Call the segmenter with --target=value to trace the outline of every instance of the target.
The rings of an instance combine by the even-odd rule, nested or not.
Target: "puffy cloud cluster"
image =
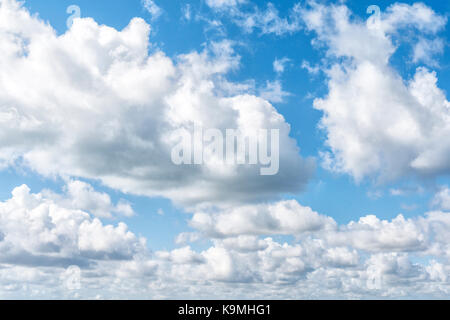
[[[243,234],[250,235],[278,234],[293,235],[315,231],[321,229],[331,229],[335,228],[335,223],[333,219],[321,215],[315,212],[311,208],[301,206],[298,202],[291,200],[268,205],[264,204],[235,207],[220,213],[195,213],[190,223],[192,227],[199,230],[212,237],[224,237]]]
[[[187,242],[174,250],[151,252],[146,246],[146,239],[140,238],[128,230],[125,224],[106,225],[86,211],[70,208],[70,202],[55,201],[66,196],[44,192],[32,194],[26,185],[13,190],[11,199],[0,203],[0,298],[18,297],[119,298],[200,298],[204,297],[287,298],[317,298],[444,297],[449,293],[450,249],[450,213],[439,211],[431,212],[421,217],[406,219],[401,215],[391,221],[381,220],[374,216],[367,216],[346,225],[338,225],[332,218],[321,215],[293,201],[286,201],[227,209],[217,215],[198,213],[192,217],[191,226],[197,229],[197,235],[181,237],[188,242],[212,238],[211,246],[201,250],[194,250]],[[79,284],[73,285],[73,273],[80,269]],[[295,239],[289,243],[278,237],[290,235]]]
[[[149,54],[149,27],[142,19],[135,19],[122,31],[99,25],[91,19],[75,19],[72,29],[60,36],[47,24],[32,16],[14,0],[0,0],[0,165],[4,167],[24,165],[45,176],[62,176],[68,182],[62,195],[46,190],[34,195],[26,185],[14,189],[10,199],[0,203],[0,298],[46,297],[103,298],[314,298],[447,297],[450,292],[450,215],[447,204],[448,190],[443,188],[434,199],[438,210],[415,218],[397,217],[389,221],[370,215],[344,225],[293,200],[250,204],[257,200],[270,201],[281,193],[299,190],[310,175],[312,164],[300,157],[295,141],[289,137],[289,125],[267,100],[245,93],[246,85],[227,82],[225,73],[238,67],[239,60],[228,41],[213,44],[203,51],[170,58],[160,51]],[[325,6],[314,3],[308,10],[295,5],[292,21],[280,19],[273,6],[246,21],[249,30],[258,27],[265,33],[283,34],[298,29],[298,16],[304,19],[309,30],[316,32],[318,41],[328,45],[328,59],[341,58],[328,69],[330,94],[314,103],[317,108],[324,111],[322,125],[327,131],[331,153],[328,157],[330,167],[351,174],[358,179],[373,174],[383,178],[412,174],[435,174],[448,171],[448,143],[441,138],[449,133],[448,101],[437,85],[436,75],[424,68],[418,69],[413,79],[405,83],[388,62],[395,50],[392,37],[400,29],[413,27],[425,34],[433,35],[443,27],[446,21],[424,5],[392,5],[379,20],[365,24],[351,19],[346,6]],[[238,128],[244,131],[254,128],[280,128],[281,151],[280,174],[272,177],[258,176],[258,167],[177,167],[170,162],[173,131],[179,129],[192,129],[195,124],[215,128]],[[194,232],[179,235],[176,249],[151,252],[145,240],[130,232],[125,224],[107,225],[99,219],[133,215],[131,205],[122,200],[114,204],[110,197],[74,177],[98,179],[107,186],[126,192],[151,196],[163,196],[195,209],[189,223]],[[430,59],[438,46],[424,43],[414,49],[415,61]],[[81,270],[79,285],[68,287],[72,273]],[[235,6],[242,1],[207,1],[222,6]],[[192,242],[202,241],[202,249],[194,249]],[[223,206],[223,199],[234,201]]]
[[[229,88],[240,86],[226,81],[225,74],[239,66],[239,58],[228,41],[210,44],[203,52],[194,52],[171,59],[159,50],[149,54],[149,25],[137,17],[122,31],[103,25],[98,25],[92,18],[76,19],[71,29],[59,36],[48,24],[33,16],[15,0],[1,0],[0,8],[0,166],[25,165],[45,176],[79,177],[100,180],[104,185],[128,193],[150,196],[164,196],[186,206],[230,201],[245,202],[277,197],[281,193],[298,191],[305,185],[314,168],[313,162],[300,157],[296,141],[289,137],[290,127],[272,105],[262,98],[245,93],[245,85],[239,94],[229,94]],[[174,133],[181,129],[193,132],[195,125],[224,131],[228,128],[248,132],[254,129],[280,129],[280,170],[279,175],[260,177],[258,165],[177,166],[171,162],[171,150],[178,142]],[[275,91],[279,98],[282,92]]]
[[[187,241],[197,241],[202,237],[222,240],[226,243],[242,244],[242,242],[250,241],[251,246],[258,247],[261,242],[253,242],[258,236],[291,235],[298,241],[302,242],[306,239],[316,239],[330,247],[347,247],[366,252],[377,253],[394,252],[399,253],[412,252],[449,257],[447,252],[449,248],[448,244],[449,234],[444,228],[450,224],[450,215],[445,211],[432,211],[421,217],[407,219],[401,214],[390,221],[386,220],[380,220],[376,215],[368,215],[344,225],[338,225],[333,218],[317,213],[307,207],[302,206],[294,200],[265,204],[251,205],[225,210],[219,213],[195,213],[190,221],[190,226],[197,230],[196,237],[192,234],[184,234],[179,237],[179,243],[183,239]]]
[[[419,66],[411,79],[405,79],[391,66],[390,61],[397,48],[394,39],[410,42],[416,41],[413,60],[417,62],[425,60],[430,61],[433,54],[440,51],[439,40],[437,33],[443,29],[446,23],[446,18],[437,14],[424,4],[395,4],[387,8],[378,19],[371,18],[367,23],[354,18],[346,5],[334,5],[326,6],[311,1],[309,6],[302,9],[302,16],[308,30],[315,34],[314,44],[323,44],[327,50],[327,61],[329,66],[325,71],[328,77],[328,94],[323,98],[315,100],[314,107],[324,112],[320,125],[327,135],[326,142],[330,150],[323,153],[324,165],[333,170],[350,174],[357,180],[369,177],[374,177],[381,181],[393,180],[405,176],[434,176],[450,173],[450,145],[444,137],[450,136],[450,104],[444,93],[438,86],[437,73]],[[401,31],[415,29],[414,33],[422,37],[418,40],[412,38],[402,39]]]
[[[0,204],[0,263],[6,263],[16,265],[66,267],[70,265],[90,266],[97,260],[116,260],[129,259],[145,249],[145,239],[140,239],[128,230],[126,224],[120,223],[115,227],[111,225],[105,225],[97,218],[92,218],[89,213],[73,208],[73,205],[66,207],[56,202],[42,193],[32,195],[28,186],[24,185],[13,190],[12,198]]]
[[[99,218],[112,218],[116,216],[125,216],[129,217],[134,215],[134,211],[130,204],[125,200],[120,200],[117,204],[113,204],[109,195],[103,192],[96,192],[93,187],[87,183],[80,181],[70,180],[65,187],[65,194],[62,196],[56,193],[54,193],[48,190],[44,192],[47,197],[64,207],[73,209],[87,211]]]
[[[197,229],[197,237],[184,237],[189,240],[198,241],[205,237],[212,237],[212,246],[203,250],[196,250],[186,244],[174,250],[151,252],[146,246],[146,240],[136,236],[121,222],[117,226],[105,225],[87,212],[64,207],[54,201],[55,196],[44,193],[32,194],[26,185],[14,189],[11,199],[0,203],[0,297],[28,297],[133,298],[194,298],[208,297],[297,298],[442,297],[449,293],[450,249],[450,213],[438,211],[411,220],[400,216],[390,221],[381,220],[374,216],[367,216],[346,225],[339,225],[331,218],[318,214],[294,201],[284,201],[270,204],[250,206],[224,211],[217,216],[200,213],[192,217],[191,226]],[[67,287],[73,270],[81,269],[79,286]],[[296,238],[291,244],[276,238],[280,235],[291,235]]]

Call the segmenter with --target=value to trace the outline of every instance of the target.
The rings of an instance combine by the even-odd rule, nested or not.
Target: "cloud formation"
[[[191,225],[198,231],[196,236],[182,235],[186,243],[173,250],[152,252],[146,245],[146,239],[137,237],[122,222],[114,226],[104,224],[88,212],[65,207],[55,201],[44,192],[32,194],[26,185],[13,190],[11,199],[0,203],[0,297],[5,298],[17,297],[118,298],[237,298],[341,298],[422,297],[435,298],[444,297],[449,293],[450,249],[450,213],[441,211],[430,212],[420,217],[407,219],[400,215],[391,221],[380,219],[372,215],[341,226],[331,218],[317,213],[291,200],[225,210],[217,215],[199,213],[192,216]],[[67,288],[73,268],[80,268],[80,285]],[[195,250],[189,245],[189,241],[203,241],[205,237],[213,240],[205,249]],[[279,235],[295,237],[291,244],[286,242]]]
[[[162,9],[152,0],[142,0],[142,4],[143,6],[148,12],[151,16],[152,20],[154,20],[161,16],[162,12]]]
[[[314,100],[314,107],[324,113],[319,126],[326,132],[328,150],[322,153],[325,166],[332,170],[349,174],[359,181],[365,178],[375,178],[379,181],[391,181],[404,177],[433,177],[450,173],[450,144],[441,138],[450,136],[450,104],[444,93],[438,86],[437,73],[419,65],[412,79],[404,79],[389,62],[397,48],[393,41],[400,38],[403,30],[415,30],[415,34],[433,39],[431,43],[422,39],[415,44],[413,39],[400,39],[413,44],[414,50],[414,61],[429,60],[433,53],[439,52],[439,39],[437,34],[445,27],[447,20],[423,4],[395,4],[388,7],[378,20],[371,18],[367,23],[354,18],[348,8],[343,5],[334,5],[326,6],[310,1],[309,6],[302,8],[302,16],[308,30],[315,34],[314,45],[323,44],[326,49],[328,87],[329,91],[326,97]]]
[[[295,4],[289,12],[288,16],[284,17],[280,16],[279,11],[273,3],[268,2],[266,8],[262,9],[256,5],[249,5],[244,8],[240,5],[248,2],[245,0],[207,0],[207,5],[213,10],[221,14],[242,29],[246,33],[258,32],[262,35],[269,34],[273,34],[280,36],[294,33],[302,29],[300,15],[300,4]]]
[[[306,184],[314,169],[314,162],[300,158],[297,142],[289,137],[290,127],[272,105],[262,98],[242,92],[228,95],[228,88],[234,85],[226,80],[226,73],[239,67],[239,58],[228,41],[210,44],[203,52],[193,52],[171,59],[159,50],[148,54],[150,26],[141,19],[135,17],[122,32],[104,25],[100,26],[91,18],[77,19],[70,30],[60,36],[47,24],[33,16],[14,0],[1,0],[0,8],[0,165],[4,167],[21,165],[26,166],[45,176],[77,177],[100,180],[106,186],[128,193],[150,196],[162,196],[188,207],[203,204],[223,205],[229,202],[250,202],[266,198],[276,198],[282,193],[299,191]],[[259,128],[280,130],[280,173],[271,177],[261,177],[257,166],[224,165],[204,166],[177,166],[171,162],[171,150],[178,142],[174,134],[179,128],[193,132],[194,125],[222,130],[229,128],[246,132]],[[275,90],[270,96],[276,100],[283,98],[283,92]],[[22,94],[25,87],[28,94]]]
[[[126,224],[120,223],[115,227],[111,225],[105,225],[97,218],[92,218],[89,213],[75,208],[70,202],[68,207],[62,205],[64,201],[56,202],[42,193],[31,194],[28,186],[24,185],[13,189],[11,199],[0,203],[0,231],[2,235],[0,243],[0,263],[24,266],[68,267],[69,265],[90,266],[97,260],[118,260],[129,259],[145,248],[145,240],[137,237],[127,229]],[[93,203],[92,212],[96,212],[99,204]]]
[[[229,41],[209,44],[205,50],[170,58],[159,50],[148,54],[150,26],[141,19],[135,19],[122,31],[99,25],[91,18],[77,19],[69,31],[59,37],[48,24],[31,15],[14,0],[0,0],[0,163],[1,167],[26,166],[47,177],[62,176],[67,183],[61,195],[47,190],[33,194],[25,184],[13,190],[11,198],[0,203],[0,298],[20,297],[59,298],[297,298],[443,298],[450,294],[450,216],[448,204],[448,188],[443,188],[435,197],[436,210],[413,219],[400,215],[389,221],[370,214],[344,225],[293,200],[274,201],[281,193],[301,190],[311,175],[313,163],[300,157],[296,142],[289,137],[290,126],[268,101],[280,96],[281,86],[272,85],[271,95],[264,97],[248,94],[248,84],[228,82],[226,74],[239,67],[239,59]],[[379,21],[362,22],[351,18],[346,6],[324,6],[311,2],[309,9],[295,6],[289,19],[280,18],[274,6],[238,19],[249,32],[258,28],[263,33],[286,34],[298,30],[302,18],[307,28],[316,34],[315,44],[323,43],[327,47],[329,95],[315,101],[315,107],[324,112],[322,127],[327,132],[329,151],[323,157],[330,169],[351,174],[357,181],[371,175],[384,179],[413,175],[436,175],[448,172],[449,144],[441,138],[449,135],[449,103],[437,84],[437,75],[425,68],[418,68],[413,78],[406,81],[388,64],[396,49],[392,38],[405,28],[414,28],[432,38],[447,22],[423,4],[391,6]],[[281,129],[280,175],[273,177],[262,177],[257,174],[258,168],[209,166],[184,168],[171,165],[172,132],[177,129],[191,130],[195,124],[205,127],[250,129],[254,128]],[[107,224],[99,219],[133,215],[132,206],[123,200],[116,203],[76,177],[99,180],[105,185],[127,193],[166,197],[191,209],[194,213],[189,221],[192,232],[178,235],[176,249],[153,251],[123,223]],[[421,40],[413,47],[414,61],[430,61],[438,46]],[[80,287],[67,289],[67,278],[76,265],[81,271]],[[211,1],[211,7],[234,7],[242,1]],[[201,241],[203,249],[195,249],[192,243]],[[303,64],[310,72],[317,73],[315,67]]]

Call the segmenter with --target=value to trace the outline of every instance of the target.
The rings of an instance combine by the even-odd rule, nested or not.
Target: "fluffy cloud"
[[[295,235],[307,232],[315,231],[323,229],[332,229],[336,226],[333,219],[323,216],[315,212],[311,208],[301,206],[298,202],[291,200],[268,205],[264,204],[239,207],[235,207],[220,213],[214,213],[210,214],[200,212],[195,214],[190,222],[191,226],[203,232],[209,236],[216,237],[223,237],[240,235],[289,234]]]
[[[56,196],[47,192],[32,194],[26,185],[13,190],[11,199],[0,203],[0,297],[5,298],[23,297],[46,298],[204,298],[208,297],[277,298],[316,298],[445,297],[449,292],[448,273],[450,269],[450,213],[435,211],[414,219],[406,219],[400,216],[390,221],[381,220],[374,216],[368,216],[346,225],[339,225],[331,218],[316,213],[292,200],[263,205],[247,206],[222,212],[217,215],[197,214],[193,216],[191,225],[198,230],[198,237],[185,237],[185,242],[198,241],[205,235],[213,237],[212,244],[201,250],[195,250],[187,244],[173,250],[151,252],[146,246],[146,240],[135,235],[120,221],[117,226],[105,225],[87,212],[63,206],[53,200],[64,198],[66,194]],[[293,235],[296,239],[290,243],[269,236]]]
[[[92,186],[84,182],[72,180],[68,182],[65,188],[66,193],[62,196],[58,194],[48,191],[44,192],[47,197],[66,208],[87,211],[96,216],[102,218],[111,218],[115,216],[125,216],[129,217],[134,215],[134,211],[130,204],[124,200],[120,200],[117,204],[113,204],[111,199],[108,194],[95,191]]]
[[[358,181],[366,177],[375,177],[381,181],[393,180],[405,176],[435,176],[450,172],[450,144],[441,138],[450,136],[450,104],[442,90],[437,87],[437,74],[423,67],[418,67],[412,79],[405,79],[388,63],[396,50],[393,39],[398,39],[402,30],[415,29],[417,34],[436,38],[436,33],[444,28],[447,19],[436,14],[424,4],[407,5],[403,4],[395,4],[387,8],[379,20],[364,22],[351,18],[351,13],[345,5],[327,6],[312,3],[310,7],[302,9],[302,16],[308,29],[316,34],[315,44],[323,44],[327,49],[327,59],[329,66],[327,70],[329,92],[326,97],[315,100],[314,107],[324,112],[320,125],[327,134],[327,144],[331,150],[323,153],[324,165],[333,170],[350,174]],[[415,61],[423,60],[436,51],[438,40],[432,45],[426,45],[423,39],[415,45]],[[410,42],[415,40],[405,39]]]
[[[245,202],[277,197],[280,193],[297,191],[305,185],[314,168],[312,161],[301,159],[295,140],[289,137],[290,127],[270,103],[259,97],[242,93],[235,95],[227,94],[225,74],[239,66],[239,57],[234,53],[231,42],[212,43],[205,51],[180,55],[173,60],[159,50],[149,55],[149,27],[142,19],[136,18],[122,31],[99,25],[91,18],[77,19],[70,30],[60,36],[47,24],[31,15],[14,0],[1,0],[0,5],[0,158],[1,166],[24,165],[45,176],[80,177],[100,180],[104,185],[128,193],[150,196],[164,196],[186,206],[230,201]],[[247,132],[253,128],[280,129],[280,173],[275,176],[260,176],[258,166],[177,166],[171,162],[171,149],[178,143],[172,135],[179,129],[193,131],[195,124],[205,128],[236,129]],[[25,87],[28,94],[22,94]]]
[[[101,221],[80,210],[62,206],[43,194],[31,194],[28,186],[24,185],[13,190],[11,199],[0,203],[0,231],[2,235],[0,243],[0,263],[6,263],[16,265],[47,266],[67,266],[72,265],[89,266],[97,260],[115,260],[130,259],[136,254],[145,250],[145,240],[138,238],[128,230],[126,224],[120,223],[115,227],[111,225],[103,225]]]
[[[368,215],[344,225],[338,225],[333,218],[314,212],[311,208],[302,206],[295,199],[267,204],[250,205],[234,208],[212,213],[200,212],[195,213],[189,222],[190,226],[195,229],[196,233],[188,233],[180,235],[179,242],[184,243],[191,241],[198,241],[201,237],[217,239],[229,244],[235,244],[244,247],[257,247],[262,245],[257,240],[257,236],[292,235],[299,241],[316,238],[322,243],[330,247],[348,247],[367,252],[377,253],[382,252],[418,252],[442,255],[447,255],[449,235],[445,228],[450,222],[448,213],[441,211],[428,212],[424,217],[420,217],[407,219],[401,214],[390,221],[386,220],[380,220],[376,215]]]

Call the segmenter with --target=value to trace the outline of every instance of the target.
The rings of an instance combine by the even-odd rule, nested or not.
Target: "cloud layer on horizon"
[[[122,221],[115,226],[104,224],[90,213],[97,208],[82,210],[64,207],[60,197],[44,192],[34,194],[24,185],[13,190],[11,199],[0,203],[0,298],[24,297],[69,298],[220,298],[319,298],[418,297],[438,298],[450,293],[450,212],[434,211],[416,218],[407,219],[400,215],[391,221],[383,220],[371,215],[345,225],[339,225],[332,218],[316,213],[294,201],[284,201],[264,205],[246,206],[216,214],[198,213],[191,218],[191,225],[197,233],[196,237],[179,236],[189,240],[174,250],[153,252],[146,245],[147,239],[134,235]],[[80,289],[67,288],[67,274],[70,266],[81,267]],[[205,250],[194,250],[189,241],[205,241],[212,238]],[[295,239],[289,243],[276,238],[280,235],[290,236]]]

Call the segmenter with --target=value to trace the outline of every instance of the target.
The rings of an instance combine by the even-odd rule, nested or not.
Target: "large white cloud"
[[[0,8],[0,166],[25,165],[45,176],[74,176],[100,180],[105,185],[129,193],[151,196],[163,196],[188,206],[204,203],[244,202],[276,197],[281,193],[298,191],[305,185],[313,170],[313,161],[301,159],[295,140],[289,137],[290,127],[271,104],[259,97],[242,93],[231,95],[226,93],[233,84],[226,81],[225,74],[239,66],[239,57],[234,52],[231,43],[226,41],[209,45],[204,51],[180,55],[173,60],[158,50],[149,55],[149,25],[137,17],[121,32],[105,25],[100,26],[92,18],[76,19],[71,29],[59,37],[50,26],[28,12],[14,0],[1,0]],[[280,130],[280,172],[274,176],[259,176],[259,166],[175,166],[171,160],[171,148],[176,145],[173,134],[178,128],[193,131],[194,124],[205,128],[238,129],[244,132],[258,128]]]
[[[444,137],[450,136],[450,104],[442,90],[438,88],[437,74],[424,67],[418,67],[412,79],[404,79],[389,62],[396,50],[398,43],[405,41],[414,43],[415,39],[402,34],[403,30],[415,29],[415,34],[423,36],[415,45],[414,61],[426,60],[431,61],[432,54],[438,51],[435,45],[424,45],[423,37],[437,40],[436,33],[443,29],[447,20],[423,4],[406,5],[402,4],[395,4],[387,8],[378,21],[372,18],[366,23],[352,16],[348,8],[343,5],[334,5],[326,6],[311,2],[310,6],[301,10],[307,28],[315,34],[315,44],[323,44],[326,48],[329,67],[325,70],[328,78],[328,94],[323,98],[315,100],[314,107],[324,112],[320,125],[326,132],[329,151],[323,153],[326,166],[336,171],[348,173],[358,180],[368,177],[375,177],[381,181],[393,180],[405,176],[433,176],[450,173],[450,143]]]

